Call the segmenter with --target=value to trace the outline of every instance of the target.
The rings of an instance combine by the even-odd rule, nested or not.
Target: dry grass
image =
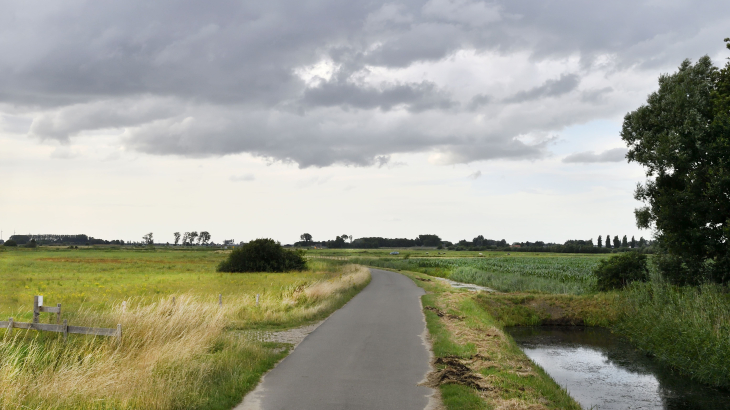
[[[355,266],[346,266],[339,277],[288,287],[276,295],[269,291],[256,307],[254,293],[226,303],[221,309],[217,304],[187,295],[177,295],[174,305],[170,298],[152,303],[143,299],[128,301],[125,313],[119,300],[109,312],[85,310],[78,312],[73,324],[104,326],[121,323],[124,330],[124,340],[120,347],[114,339],[71,335],[66,344],[57,335],[16,330],[9,336],[0,330],[0,352],[0,409],[83,409],[122,408],[167,409],[204,407],[213,385],[220,382],[221,374],[237,374],[237,369],[223,367],[244,367],[260,373],[263,369],[257,363],[271,358],[271,353],[254,341],[234,337],[224,330],[232,324],[254,326],[281,324],[296,324],[328,314],[369,282],[369,270]]]

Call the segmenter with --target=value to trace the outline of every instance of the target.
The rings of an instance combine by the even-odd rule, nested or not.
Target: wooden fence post
[[[64,319],[63,322],[63,338],[64,342],[66,342],[68,337],[68,328],[67,319]]]
[[[40,296],[34,296],[34,300],[33,319],[33,323],[39,323],[39,297]]]
[[[256,294],[256,306],[259,306],[259,294]]]
[[[12,333],[13,325],[13,319],[11,316],[9,319],[7,335],[10,335]]]
[[[56,315],[57,317],[57,325],[60,324],[61,310],[61,303],[57,303],[58,311]]]
[[[119,324],[117,326],[117,338],[119,346],[121,346],[122,342],[122,326],[123,325]]]
[[[122,303],[122,313],[124,314],[126,311],[127,303],[128,302],[124,301]]]
[[[175,303],[175,299],[176,301],[175,296],[173,296],[172,299],[172,304],[174,307]]]
[[[219,294],[219,307],[222,307],[222,294]]]

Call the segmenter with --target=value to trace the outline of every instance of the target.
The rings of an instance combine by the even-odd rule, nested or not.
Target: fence
[[[12,317],[7,321],[0,321],[0,328],[4,328],[8,329],[8,334],[11,334],[13,328],[62,333],[64,340],[67,340],[68,334],[80,334],[104,336],[116,337],[120,344],[122,340],[122,329],[121,324],[118,324],[116,329],[112,328],[100,328],[76,326],[69,326],[66,319],[60,324],[61,310],[61,304],[58,304],[54,307],[43,306],[43,296],[34,296],[33,323],[23,322],[15,322]],[[56,313],[56,324],[45,324],[39,323],[40,313]]]

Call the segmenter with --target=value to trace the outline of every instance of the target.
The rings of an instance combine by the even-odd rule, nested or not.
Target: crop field
[[[596,280],[592,270],[608,255],[596,254],[549,254],[490,252],[481,254],[473,252],[467,257],[428,257],[404,252],[399,258],[394,256],[375,258],[359,256],[350,256],[349,261],[371,266],[413,271],[446,278],[465,283],[472,283],[506,292],[536,292],[566,294],[584,294],[592,291]]]
[[[324,318],[345,303],[369,282],[369,273],[364,268],[323,260],[310,261],[306,271],[286,273],[217,273],[214,268],[227,254],[219,251],[102,249],[63,249],[40,248],[0,251],[0,318],[12,317],[17,321],[31,321],[34,295],[43,295],[46,306],[62,303],[62,318],[77,326],[113,327],[122,323],[124,337],[121,346],[112,338],[71,335],[65,344],[59,334],[16,329],[9,335],[6,329],[0,329],[0,409],[70,409],[231,409],[258,381],[260,376],[286,354],[288,345],[263,342],[246,336],[248,329],[276,329],[294,327]],[[54,315],[41,313],[41,323],[53,320]],[[218,294],[223,294],[223,307],[218,306]]]

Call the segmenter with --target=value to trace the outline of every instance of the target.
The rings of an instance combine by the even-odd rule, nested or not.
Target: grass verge
[[[580,409],[579,405],[539,367],[531,362],[508,335],[502,331],[502,326],[486,310],[482,309],[472,293],[446,287],[439,282],[428,280],[428,276],[419,273],[401,272],[413,278],[421,278],[416,283],[428,292],[422,299],[431,340],[438,370],[429,376],[430,382],[440,388],[443,402],[447,409],[508,409],[515,408],[544,409]]]

